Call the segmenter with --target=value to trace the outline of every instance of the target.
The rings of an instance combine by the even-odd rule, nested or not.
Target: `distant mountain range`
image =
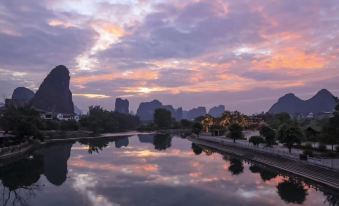
[[[315,96],[307,100],[303,100],[291,93],[287,94],[280,98],[279,98],[278,102],[273,105],[268,112],[269,113],[273,114],[285,112],[291,114],[289,115],[301,114],[306,115],[310,113],[314,113],[315,114],[325,112],[329,112],[333,111],[336,105],[335,97],[332,93],[325,89],[321,89]]]

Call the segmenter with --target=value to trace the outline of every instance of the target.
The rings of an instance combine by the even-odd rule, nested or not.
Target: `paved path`
[[[274,155],[269,155],[253,150],[249,148],[245,148],[233,143],[233,145],[226,144],[220,145],[222,144],[210,141],[199,138],[195,138],[189,137],[188,139],[194,143],[206,146],[221,151],[228,153],[234,154],[238,156],[270,166],[301,176],[314,181],[328,186],[336,190],[339,190],[339,171],[332,170],[321,167],[308,164],[302,162],[282,157],[278,157]]]
[[[271,154],[273,154],[287,158],[295,160],[299,160],[299,155],[303,153],[303,150],[299,149],[293,148],[291,153],[289,153],[288,148],[287,148],[282,145],[275,145],[271,147],[267,147],[263,144],[259,145],[258,147],[253,145],[246,140],[236,140],[236,145],[240,147],[250,148],[250,149]],[[335,169],[339,171],[339,159],[319,158],[311,158],[309,157],[307,161],[308,163],[313,164],[320,166],[327,167],[331,169]],[[233,140],[234,139],[226,138],[223,136],[215,137],[217,136],[204,135],[200,135],[199,138],[203,140],[217,142],[223,144],[227,144],[234,145]]]

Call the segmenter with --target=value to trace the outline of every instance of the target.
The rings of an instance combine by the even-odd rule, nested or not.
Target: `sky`
[[[227,110],[238,110],[247,114],[264,112],[283,95],[291,92],[304,99],[310,98],[323,87],[339,97],[339,0],[172,0],[22,0],[0,1],[0,91],[1,99],[11,96],[12,90],[21,85],[36,91],[47,74],[57,65],[64,65],[69,68],[71,75],[71,88],[75,104],[84,110],[91,105],[101,105],[107,109],[114,109],[115,98],[120,97],[130,100],[131,109],[135,112],[140,102],[157,99],[164,103],[187,109],[202,105],[208,108],[221,104],[225,105]]]

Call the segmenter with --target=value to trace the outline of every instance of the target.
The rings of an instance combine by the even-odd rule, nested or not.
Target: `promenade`
[[[232,154],[266,165],[303,177],[328,186],[334,189],[339,190],[339,170],[333,169],[326,167],[310,162],[302,161],[296,158],[292,155],[289,156],[282,153],[278,154],[279,153],[267,150],[258,149],[248,145],[238,142],[234,144],[232,140],[228,140],[224,138],[207,136],[201,136],[199,137],[188,137],[188,140],[192,141],[193,143],[205,146],[224,152]]]

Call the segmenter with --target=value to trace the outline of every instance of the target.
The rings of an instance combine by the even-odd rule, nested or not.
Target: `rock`
[[[194,108],[188,111],[187,114],[187,119],[191,120],[196,119],[196,118],[201,116],[205,116],[207,112],[206,113],[206,108],[204,107],[196,107],[198,108]]]
[[[74,114],[74,105],[72,99],[72,94],[69,88],[70,82],[70,77],[69,70],[65,66],[61,65],[53,69],[43,82],[34,97],[32,101],[32,106],[37,109],[47,112],[61,113],[68,114]]]
[[[83,113],[81,109],[79,109],[75,104],[74,106],[74,113],[77,115],[81,116]]]
[[[140,119],[142,121],[153,121],[153,117],[155,110],[161,108],[163,106],[161,102],[157,100],[154,100],[150,102],[144,102],[139,105],[139,107],[137,111],[137,115]]]
[[[336,105],[335,97],[328,90],[324,89],[321,89],[316,95],[311,98],[307,100],[303,100],[297,97],[293,94],[292,93],[284,95],[283,97],[279,98],[278,102],[273,105],[268,112],[273,114],[285,112],[290,114],[291,115],[299,114],[306,115],[310,113],[318,114],[319,113],[328,112],[332,112],[334,109]]]
[[[220,106],[216,106],[211,108],[208,113],[210,113],[208,114],[216,118],[219,117],[221,117],[225,111],[225,106],[223,105],[218,105]]]
[[[19,87],[15,89],[12,95],[12,101],[13,101],[19,104],[24,105],[29,103],[33,98],[35,94],[34,93],[34,92],[27,88],[23,87]]]
[[[117,98],[115,102],[115,111],[123,114],[129,114],[129,101],[126,99],[124,100],[120,98]]]
[[[156,100],[154,100],[150,102],[144,102],[140,104],[138,109],[137,111],[137,115],[140,119],[142,121],[153,121],[154,115],[155,110],[158,109],[162,108],[167,110],[171,112],[171,116],[177,120],[181,120],[182,118],[182,108],[176,109],[171,105],[163,105],[160,101]]]

